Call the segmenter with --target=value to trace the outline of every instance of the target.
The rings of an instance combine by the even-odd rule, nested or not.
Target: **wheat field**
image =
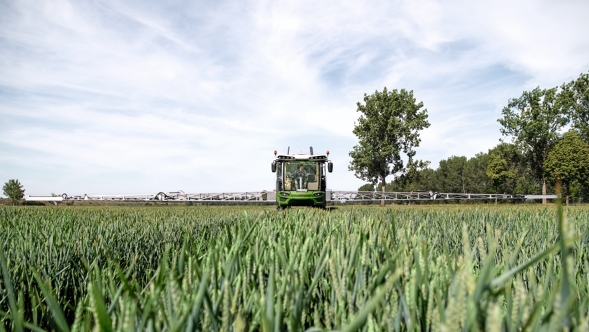
[[[300,208],[277,212],[270,207],[209,207],[201,206],[167,207],[0,207],[0,330],[113,331],[325,331],[587,331],[589,319],[588,207],[500,206],[455,206],[344,207],[328,210]]]

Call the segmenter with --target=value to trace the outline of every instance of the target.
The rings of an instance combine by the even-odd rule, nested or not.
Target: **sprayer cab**
[[[286,155],[278,155],[275,150],[274,153],[276,158],[271,165],[272,172],[276,173],[276,200],[278,209],[283,209],[290,206],[308,206],[325,207],[328,199],[326,196],[326,173],[334,171],[332,162],[328,160],[329,152],[328,150],[325,155],[314,155],[312,146],[309,154],[299,154],[289,155],[289,148]]]

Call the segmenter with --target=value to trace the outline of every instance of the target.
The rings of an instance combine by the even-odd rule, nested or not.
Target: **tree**
[[[371,183],[367,183],[358,188],[358,191],[374,191],[375,189],[374,185]]]
[[[392,192],[405,192],[428,191],[436,191],[435,182],[436,173],[434,169],[429,168],[430,162],[418,160],[407,165],[405,172],[386,185],[386,190]]]
[[[572,127],[577,129],[583,139],[587,142],[589,142],[589,73],[582,73],[578,79],[574,80],[569,83],[562,86],[563,93],[560,95],[562,103],[566,105],[570,113],[572,122]]]
[[[440,191],[448,193],[467,193],[465,174],[464,175],[467,159],[465,156],[452,156],[447,159],[439,161],[439,166],[436,172],[438,176],[438,181],[441,187]]]
[[[357,102],[357,111],[361,114],[352,132],[359,138],[359,145],[354,146],[349,154],[352,160],[348,168],[360,179],[377,185],[379,179],[382,184],[381,189],[385,191],[387,175],[395,174],[405,169],[402,154],[407,157],[410,164],[415,154],[414,148],[419,146],[420,140],[419,131],[429,126],[427,110],[423,108],[423,102],[417,103],[412,91],[406,91],[405,89],[388,91],[385,86],[382,92],[376,91],[371,95],[364,94],[364,104]],[[383,200],[380,205],[385,205]]]
[[[501,143],[488,151],[490,156],[489,164],[486,169],[490,184],[495,193],[526,194],[537,194],[541,188],[541,183],[535,178],[522,153],[515,144],[507,143]]]
[[[567,198],[572,195],[575,198],[586,195],[589,188],[589,144],[583,140],[578,132],[574,131],[570,131],[561,139],[549,153],[545,163],[545,175],[547,179],[554,181],[562,181],[563,191]]]
[[[24,197],[24,190],[18,179],[10,179],[9,181],[5,183],[3,187],[3,194],[10,198],[13,205],[16,205],[20,199]]]
[[[489,162],[489,155],[483,152],[479,152],[473,157],[467,160],[464,170],[464,176],[466,184],[467,191],[470,193],[486,193],[488,190],[488,178],[486,173],[486,169]]]
[[[503,118],[497,120],[502,125],[501,132],[503,136],[512,136],[512,141],[522,150],[531,169],[536,177],[542,181],[542,194],[546,194],[546,181],[544,177],[544,163],[552,146],[560,137],[559,132],[568,122],[566,107],[557,96],[557,88],[541,89],[539,87],[529,92],[524,92],[520,98],[510,99],[507,106],[502,110]],[[544,198],[543,203],[547,203]]]
[[[429,186],[425,183],[427,175],[426,169],[429,169],[430,161],[413,160],[409,160],[407,164],[403,173],[395,178],[393,182],[391,187],[394,187],[392,191],[407,191],[411,192],[418,191],[428,191],[430,190]]]
[[[491,187],[494,189],[495,193],[505,193],[506,183],[512,179],[516,178],[516,174],[514,170],[509,168],[507,160],[503,158],[497,154],[491,154],[489,160],[486,170],[486,174],[491,184]]]

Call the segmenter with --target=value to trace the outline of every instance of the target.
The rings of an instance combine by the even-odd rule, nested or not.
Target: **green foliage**
[[[508,143],[502,143],[484,153],[480,153],[469,159],[463,156],[454,156],[440,161],[438,168],[434,170],[428,167],[427,163],[422,163],[423,168],[415,168],[413,172],[408,172],[398,177],[386,186],[386,191],[395,191],[406,192],[425,191],[463,193],[495,193],[518,194],[539,194],[542,182],[537,179],[526,164],[522,153],[518,150],[516,145]],[[550,182],[546,188],[551,189]]]
[[[348,169],[354,171],[357,178],[376,184],[380,180],[384,185],[388,175],[404,171],[405,167],[402,155],[406,155],[411,163],[415,154],[414,148],[419,146],[420,140],[419,131],[429,126],[427,111],[423,106],[422,102],[417,103],[412,91],[406,91],[405,89],[388,91],[385,87],[382,92],[376,91],[371,95],[364,94],[364,104],[357,102],[357,112],[361,113],[353,131],[360,141],[349,154],[352,159]]]
[[[441,160],[437,169],[439,184],[446,192],[457,193],[466,193],[465,169],[467,158],[463,156],[453,156],[445,160]]]
[[[473,193],[488,193],[488,178],[486,174],[486,169],[489,162],[489,155],[486,153],[480,152],[473,157],[468,160],[465,166],[464,171],[464,176],[466,184],[467,191]]]
[[[25,190],[24,190],[22,185],[19,181],[18,179],[11,179],[3,185],[3,192],[7,197],[11,199],[12,204],[15,205],[24,197],[24,194]]]
[[[497,193],[520,194],[540,194],[543,180],[537,178],[529,166],[524,155],[515,144],[505,143],[501,143],[489,151],[489,156],[495,156],[494,164],[491,169],[487,168],[490,184],[490,190]],[[500,160],[503,160],[507,163],[505,164]],[[550,184],[546,187],[550,189]]]
[[[479,153],[475,157],[468,159],[463,156],[453,156],[447,159],[441,160],[437,169],[433,170],[429,168],[429,162],[425,163],[417,163],[418,167],[411,167],[408,172],[394,181],[387,189],[390,188],[394,191],[429,191],[459,193],[480,193],[487,192],[487,177],[484,171],[488,162],[488,155],[485,153]]]
[[[492,190],[496,193],[507,193],[511,194],[520,193],[516,191],[518,180],[523,175],[527,173],[527,171],[523,157],[516,145],[508,143],[501,143],[489,150],[489,162],[486,171],[489,181],[491,191]]]
[[[358,188],[358,191],[374,191],[375,189],[374,185],[371,183],[367,183]]]
[[[587,240],[589,209],[576,207],[566,209],[567,220],[561,212],[540,208],[467,208],[461,206],[387,209],[361,208],[341,208],[330,212],[312,209],[291,209],[277,214],[268,208],[202,207],[132,207],[100,208],[44,207],[0,208],[0,330],[61,330],[82,331],[182,330],[285,331],[322,330],[364,331],[586,331],[589,323],[589,298]]]
[[[570,131],[564,135],[563,139],[558,142],[548,155],[545,165],[545,170],[546,178],[552,181],[556,181],[561,180],[566,195],[571,195],[575,198],[582,196],[586,196],[589,192],[589,144],[581,139],[580,133],[574,131]]]
[[[557,88],[543,89],[537,88],[531,91],[525,91],[520,98],[510,99],[507,106],[502,111],[503,117],[497,120],[503,126],[500,130],[503,136],[511,136],[514,143],[522,151],[526,161],[537,178],[544,180],[544,163],[552,146],[560,137],[559,132],[569,121],[566,105],[559,96]],[[545,194],[545,186],[542,193]]]
[[[508,161],[496,154],[492,154],[489,159],[486,172],[487,175],[495,192],[501,192],[502,187],[505,188],[505,184],[516,177],[514,170],[508,168]]]
[[[386,191],[405,191],[409,192],[431,190],[427,183],[429,181],[427,172],[430,162],[426,161],[426,162],[419,160],[409,160],[405,172],[399,176],[390,184],[386,186]]]
[[[589,73],[583,73],[575,80],[562,86],[563,93],[561,95],[561,103],[567,106],[571,116],[572,127],[578,130],[582,138],[587,142],[589,142]]]

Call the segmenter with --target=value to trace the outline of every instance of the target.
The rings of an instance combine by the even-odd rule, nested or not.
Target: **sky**
[[[270,168],[274,151],[307,152],[312,145],[316,154],[329,150],[335,171],[327,177],[328,189],[355,190],[364,183],[348,170],[350,151],[358,141],[352,131],[359,114],[356,106],[365,96],[383,88],[412,90],[417,101],[423,102],[432,126],[422,131],[416,158],[430,161],[432,167],[452,155],[472,157],[499,144],[501,111],[508,101],[535,87],[551,88],[574,79],[589,69],[589,0],[547,1],[540,0],[504,1],[328,1],[198,1],[0,0],[0,183],[18,178],[28,195],[144,194],[181,190],[188,193],[272,190],[276,179]]]

